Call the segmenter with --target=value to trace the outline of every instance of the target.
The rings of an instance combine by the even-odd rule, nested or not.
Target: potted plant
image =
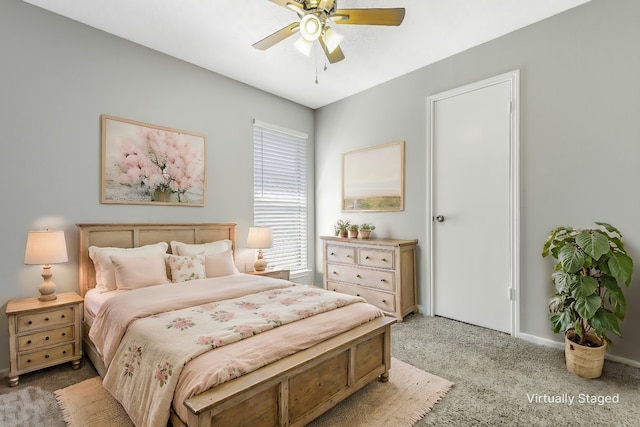
[[[336,236],[340,237],[344,237],[346,238],[348,234],[348,230],[350,225],[350,221],[340,219],[336,222],[335,229]]]
[[[550,318],[552,329],[555,333],[563,332],[565,336],[565,356],[568,370],[586,378],[597,378],[601,375],[606,347],[611,345],[611,341],[607,334],[612,333],[621,337],[619,322],[624,319],[627,305],[620,283],[629,286],[633,269],[633,260],[626,254],[620,231],[608,223],[595,222],[600,227],[594,228],[576,229],[569,227],[558,227],[549,234],[543,246],[542,257],[551,256],[557,260],[552,276],[556,291],[549,303],[549,309],[552,314]]]
[[[362,239],[367,239],[369,238],[371,233],[375,228],[376,227],[370,224],[366,223],[365,224],[361,224],[359,227],[359,233],[358,237]]]
[[[348,228],[348,237],[351,238],[356,238],[358,237],[358,233],[359,227],[357,224],[350,224]]]

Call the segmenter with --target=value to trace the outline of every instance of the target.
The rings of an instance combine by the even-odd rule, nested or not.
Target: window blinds
[[[254,129],[254,226],[272,227],[273,237],[273,248],[263,250],[264,256],[270,267],[281,269],[289,269],[293,273],[307,269],[307,210],[306,155],[307,139],[306,135],[255,121]]]

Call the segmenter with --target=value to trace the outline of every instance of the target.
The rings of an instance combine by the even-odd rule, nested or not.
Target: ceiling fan
[[[329,24],[331,23],[340,24],[398,26],[402,23],[405,15],[405,8],[377,8],[355,9],[337,9],[337,0],[268,0],[293,11],[300,17],[300,22],[295,22],[279,30],[254,44],[253,47],[261,50],[265,50],[299,32],[301,36],[294,42],[294,46],[309,57],[314,41],[318,40],[330,63],[337,63],[345,58],[340,46],[343,36],[334,31]]]

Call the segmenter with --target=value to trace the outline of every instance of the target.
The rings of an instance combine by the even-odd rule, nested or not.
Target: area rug
[[[357,426],[368,427],[410,427],[426,415],[440,399],[444,397],[454,383],[423,371],[392,357],[389,383],[373,382],[311,423],[313,427]],[[90,427],[129,426],[133,425],[120,404],[102,387],[100,377],[95,377],[54,392],[69,427]]]
[[[29,386],[19,390],[4,394],[0,394],[0,426],[59,426],[61,422],[55,398],[51,392],[42,389],[39,387]]]

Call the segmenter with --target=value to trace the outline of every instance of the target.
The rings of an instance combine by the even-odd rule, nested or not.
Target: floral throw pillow
[[[206,278],[205,265],[205,254],[199,254],[187,256],[179,256],[167,254],[167,262],[169,266],[171,274],[172,282],[177,283],[197,279],[202,279]]]

